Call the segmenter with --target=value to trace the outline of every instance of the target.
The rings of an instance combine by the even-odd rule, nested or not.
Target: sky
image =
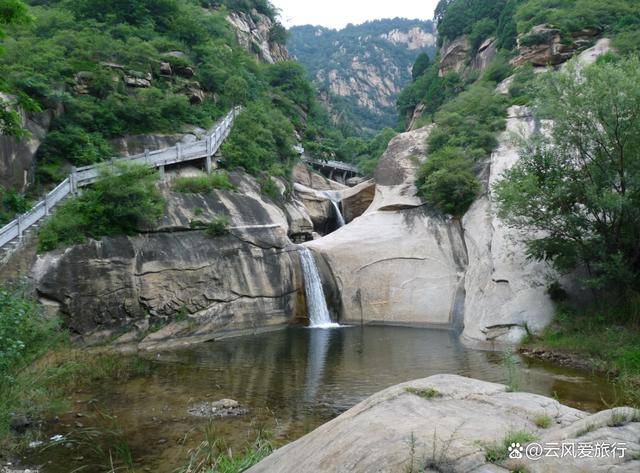
[[[311,24],[340,29],[350,23],[359,24],[369,20],[400,17],[412,19],[432,19],[434,10],[438,0],[270,0],[280,10],[282,23],[287,27],[296,25]]]

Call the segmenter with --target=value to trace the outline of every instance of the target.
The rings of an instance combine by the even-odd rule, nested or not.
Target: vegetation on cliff
[[[105,166],[99,179],[91,186],[84,190],[80,196],[72,198],[63,203],[50,219],[45,222],[38,235],[38,251],[51,251],[62,245],[82,243],[88,238],[99,239],[104,236],[125,235],[135,234],[153,225],[162,213],[165,204],[156,186],[157,172],[150,167],[139,165],[120,165],[115,169]]]
[[[67,0],[47,1],[29,0],[29,13],[34,21],[6,27],[7,34],[3,41],[4,53],[0,58],[0,75],[3,79],[2,90],[14,96],[21,107],[29,111],[50,110],[55,115],[50,130],[38,153],[37,174],[41,183],[57,182],[63,178],[69,165],[79,166],[97,163],[113,155],[112,139],[128,135],[188,131],[192,126],[209,127],[233,105],[246,104],[249,111],[260,111],[261,123],[279,144],[273,146],[270,138],[253,145],[252,150],[267,158],[265,167],[255,168],[254,153],[231,147],[229,163],[234,166],[244,166],[253,171],[268,171],[274,163],[288,166],[293,156],[294,130],[306,141],[314,141],[330,133],[331,124],[315,101],[314,92],[304,73],[296,71],[294,64],[262,64],[236,40],[236,33],[226,18],[230,11],[263,15],[276,26],[274,7],[265,0],[232,0],[217,2],[195,0],[73,1]],[[241,120],[230,141],[247,141],[240,135],[254,131]],[[268,38],[278,42],[284,40],[275,33]],[[7,114],[16,111],[4,106]]]

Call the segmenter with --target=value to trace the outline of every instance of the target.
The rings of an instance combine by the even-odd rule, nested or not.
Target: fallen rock
[[[249,410],[241,406],[237,401],[230,399],[223,399],[215,402],[204,402],[193,405],[188,408],[187,411],[190,415],[197,417],[212,418],[229,417],[246,415]]]
[[[442,374],[397,385],[375,394],[336,418],[296,441],[279,449],[250,469],[248,473],[333,472],[369,473],[374,472],[397,473],[409,471],[490,472],[526,471],[534,473],[553,472],[637,472],[640,468],[640,418],[632,408],[617,408],[592,415],[563,405],[553,399],[534,394],[507,391],[507,386],[451,375]],[[512,460],[507,458],[509,450],[501,445],[514,433],[527,433],[532,440],[521,445],[524,453],[529,445],[573,445],[577,453],[579,444],[616,443],[626,448],[624,457],[580,458],[574,457]],[[489,448],[497,448],[499,459],[494,463],[487,462],[486,455]],[[539,427],[542,416],[552,423],[548,428]]]

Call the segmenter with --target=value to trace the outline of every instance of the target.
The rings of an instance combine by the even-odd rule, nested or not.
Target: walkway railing
[[[330,168],[341,171],[345,171],[350,172],[356,174],[361,174],[361,172],[357,166],[346,163],[341,161],[327,160],[328,161],[319,160],[307,157],[303,157],[302,161],[312,165],[324,168]]]
[[[185,145],[178,144],[172,147],[131,156],[111,159],[112,166],[120,162],[144,164],[160,168],[162,176],[164,173],[164,166],[204,158],[207,172],[211,172],[212,164],[212,159],[230,132],[235,118],[240,111],[240,107],[236,107],[228,113],[204,139]],[[96,165],[74,168],[68,177],[50,192],[29,211],[21,215],[0,229],[0,249],[17,238],[21,238],[24,232],[48,215],[57,204],[70,194],[75,194],[79,188],[90,184],[96,181],[100,174],[100,170],[105,164],[101,163]]]

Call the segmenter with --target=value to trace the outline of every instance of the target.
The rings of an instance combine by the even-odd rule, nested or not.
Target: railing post
[[[144,152],[145,158],[144,156],[145,164],[148,165],[149,163],[149,149],[147,148],[145,148]]]
[[[18,233],[18,239],[21,240],[22,240],[23,236],[22,219],[22,215],[18,215],[17,221]]]
[[[212,159],[211,161],[212,153],[212,141],[211,136],[207,136],[206,139],[206,150],[205,169],[208,175],[209,174],[211,173],[212,165]]]
[[[48,193],[45,193],[44,200],[44,208],[45,216],[49,215],[49,205],[48,201],[49,197],[48,198]]]
[[[70,177],[71,191],[73,195],[77,195],[77,179],[76,168],[74,165],[71,169]]]

